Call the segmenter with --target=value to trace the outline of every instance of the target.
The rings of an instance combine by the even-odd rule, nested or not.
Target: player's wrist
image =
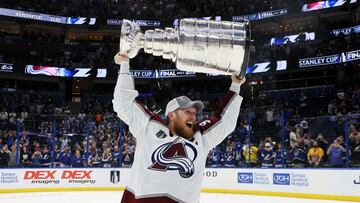
[[[241,84],[236,82],[232,82],[230,88],[230,90],[238,94],[240,93],[240,88],[241,90],[240,86],[241,88]]]
[[[120,64],[120,69],[119,74],[129,74],[130,72],[130,70],[129,61],[122,61]]]

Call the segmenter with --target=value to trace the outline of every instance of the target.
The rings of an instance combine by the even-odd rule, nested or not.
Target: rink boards
[[[299,197],[308,198],[337,200],[360,201],[360,169],[353,170],[347,169],[342,170],[328,169],[206,169],[204,175],[203,192],[247,194],[274,196]],[[130,177],[130,169],[93,168],[85,169],[81,168],[77,169],[32,169],[4,169],[0,170],[0,193],[27,192],[62,191],[101,191],[124,190],[125,184]]]

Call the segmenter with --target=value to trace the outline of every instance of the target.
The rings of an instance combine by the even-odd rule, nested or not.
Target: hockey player
[[[139,93],[134,89],[134,83],[133,78],[130,73],[129,60],[126,55],[117,54],[114,58],[115,62],[121,66],[116,86],[114,91],[113,108],[120,118],[129,126],[129,130],[136,139],[136,148],[133,165],[131,171],[131,179],[127,184],[121,203],[173,203],[177,202],[188,203],[198,203],[199,201],[204,169],[207,156],[209,151],[224,140],[235,128],[242,100],[242,98],[239,94],[241,85],[245,82],[245,78],[241,80],[232,75],[232,83],[230,89],[223,98],[218,110],[211,118],[202,122],[198,123],[196,119],[196,114],[202,110],[204,106],[201,101],[192,101],[184,95],[173,99],[167,104],[165,114],[168,117],[166,121],[162,120],[160,116],[151,112],[142,104],[135,100]]]

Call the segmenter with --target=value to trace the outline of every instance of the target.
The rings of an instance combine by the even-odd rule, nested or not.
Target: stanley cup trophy
[[[169,59],[176,62],[176,66],[179,70],[196,72],[238,76],[241,80],[246,74],[246,68],[248,64],[250,41],[250,26],[248,21],[240,22],[219,21],[188,19],[181,19],[178,28],[171,28],[148,30],[143,34],[137,24],[128,20],[123,20],[120,42],[120,53],[127,54],[129,58],[134,58],[142,47],[145,53],[153,54],[155,56],[161,56],[165,59]]]

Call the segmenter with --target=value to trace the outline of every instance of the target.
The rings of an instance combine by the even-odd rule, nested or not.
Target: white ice
[[[120,203],[122,192],[99,192],[58,192],[24,193],[0,194],[0,203]],[[206,193],[202,193],[200,203],[345,203],[341,201],[323,200],[305,199],[262,196],[245,195],[225,194]],[[345,202],[350,203],[352,202]]]

